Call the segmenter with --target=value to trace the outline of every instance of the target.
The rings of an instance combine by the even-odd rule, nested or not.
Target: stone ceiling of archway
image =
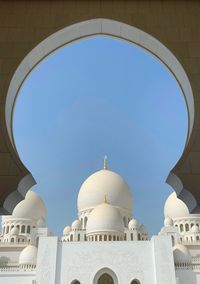
[[[199,183],[200,185],[200,133],[199,122],[200,104],[199,100],[200,84],[199,78],[200,74],[200,20],[199,16],[200,12],[200,4],[196,1],[96,1],[78,1],[0,1],[0,83],[0,165],[0,204],[2,214],[6,212],[3,208],[11,212],[13,207],[25,195],[24,180],[28,181],[29,186],[34,185],[34,180],[22,163],[13,148],[6,130],[5,115],[5,104],[6,96],[10,81],[17,67],[24,57],[29,52],[41,41],[53,33],[71,24],[90,19],[97,18],[102,18],[113,19],[136,27],[152,35],[156,38],[172,51],[184,68],[189,78],[193,91],[195,102],[195,120],[193,132],[187,147],[181,159],[173,171],[181,180],[185,189],[190,190],[200,204]],[[19,189],[20,194],[10,194]],[[9,194],[13,195],[11,199],[7,199]]]

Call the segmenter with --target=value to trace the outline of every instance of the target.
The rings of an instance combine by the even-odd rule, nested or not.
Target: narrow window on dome
[[[30,234],[30,231],[31,227],[29,226],[27,226],[27,233]]]
[[[21,233],[25,233],[25,226],[24,224],[21,228]]]
[[[176,245],[175,244],[175,241],[174,236],[171,237],[172,241],[172,246]]]
[[[86,226],[88,218],[86,216],[84,219],[84,228],[86,228]]]
[[[126,221],[126,217],[124,215],[123,220],[125,228],[127,225]]]

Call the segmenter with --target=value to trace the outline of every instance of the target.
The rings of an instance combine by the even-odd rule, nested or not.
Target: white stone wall
[[[154,236],[151,241],[153,248],[154,270],[155,268],[155,283],[160,284],[168,283],[169,284],[176,283],[175,280],[175,272],[173,255],[172,248],[172,244],[171,237],[164,237]]]
[[[57,284],[60,282],[56,282],[56,272],[59,273],[59,271],[56,271],[59,266],[59,262],[57,258],[57,255],[58,237],[41,237],[39,241],[39,243],[37,259],[36,276],[37,284],[41,283],[42,284]]]
[[[200,282],[200,272],[199,270],[187,269],[183,270],[185,269],[177,269],[176,272],[176,276],[177,282],[175,283],[180,284],[199,284]]]
[[[151,241],[119,242],[121,241],[111,242],[69,242],[63,243],[58,241],[56,237],[41,238],[39,245],[37,276],[37,284],[41,284],[45,283],[52,284],[70,284],[74,279],[78,279],[83,284],[92,284],[95,277],[99,270],[106,268],[111,269],[116,275],[118,279],[118,284],[127,284],[136,278],[143,284],[176,284],[171,242],[170,238],[165,236],[160,236],[158,237],[154,237]]]
[[[8,265],[9,264],[13,263],[18,264],[19,258],[19,256],[21,252],[24,248],[26,246],[17,247],[12,246],[8,246],[6,247],[0,247],[0,267],[2,266],[4,262],[8,261]]]
[[[21,274],[18,272],[4,273],[0,272],[1,274],[0,280],[0,284],[35,284],[35,275],[32,273],[27,273]]]

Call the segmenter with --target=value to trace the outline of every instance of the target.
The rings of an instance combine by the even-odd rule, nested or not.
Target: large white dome
[[[120,232],[124,232],[124,226],[123,219],[118,209],[111,205],[107,203],[103,203],[94,208],[93,210],[89,216],[87,221],[86,230],[87,234],[102,232],[106,233],[113,232],[119,233]]]
[[[81,187],[78,196],[78,208],[79,212],[89,208],[93,208],[102,203],[104,196],[107,196],[109,203],[115,206],[123,208],[132,211],[132,198],[131,193],[127,184],[121,176],[116,173],[106,169],[96,172],[88,177]]]
[[[183,201],[178,198],[175,192],[173,192],[168,198],[165,204],[164,209],[164,214],[165,218],[169,217],[173,219],[183,217],[189,216],[190,214],[188,209],[186,205]]]
[[[46,216],[46,209],[43,200],[34,192],[30,190],[29,190],[26,195],[24,200],[23,200],[14,208],[13,213],[13,217],[18,218],[25,218],[38,220],[42,218],[45,220]]]

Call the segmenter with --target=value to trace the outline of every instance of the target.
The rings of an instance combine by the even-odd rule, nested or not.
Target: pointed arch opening
[[[117,276],[114,271],[109,268],[103,268],[99,270],[96,274],[93,281],[93,284],[118,284],[118,280]]]
[[[132,280],[130,284],[141,284],[141,282],[139,280],[135,279],[133,280]]]
[[[80,281],[79,281],[75,279],[75,280],[72,281],[71,284],[81,284]]]
[[[114,281],[112,277],[107,273],[105,273],[101,275],[98,280],[97,284],[114,284]]]

